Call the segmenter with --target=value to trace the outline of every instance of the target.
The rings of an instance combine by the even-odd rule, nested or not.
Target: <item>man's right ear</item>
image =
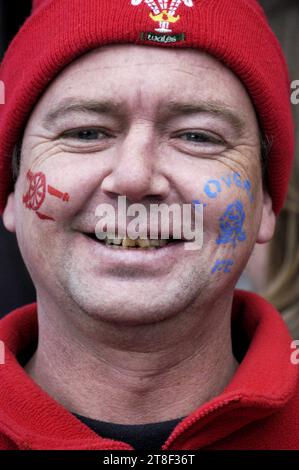
[[[6,229],[11,232],[15,232],[16,231],[15,222],[15,193],[11,193],[8,198],[3,214],[3,223]]]

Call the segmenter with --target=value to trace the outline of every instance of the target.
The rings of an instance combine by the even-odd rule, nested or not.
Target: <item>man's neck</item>
[[[39,318],[39,343],[36,353],[26,367],[27,372],[47,393],[72,412],[95,419],[110,422],[128,424],[140,424],[165,421],[188,415],[201,405],[221,393],[230,381],[237,368],[237,362],[232,353],[230,323],[231,301],[224,307],[219,302],[205,306],[205,311],[195,310],[195,306],[171,319],[162,322],[139,326],[108,324],[86,316],[80,320],[80,314],[76,322],[68,321],[64,311],[60,312],[47,302],[39,301]]]

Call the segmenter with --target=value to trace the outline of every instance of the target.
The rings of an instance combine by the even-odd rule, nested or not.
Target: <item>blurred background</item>
[[[286,206],[279,218],[275,235],[273,241],[266,245],[257,245],[238,286],[262,294],[274,304],[281,313],[294,337],[299,338],[299,105],[293,107],[296,128],[297,142],[295,163]],[[0,218],[0,316],[4,315],[15,308],[35,300],[35,292],[29,276],[21,258],[14,235],[7,232],[4,228]],[[299,0],[260,0],[272,27],[282,45],[289,67],[291,80],[299,80]],[[13,37],[30,13],[31,2],[26,0],[0,0],[0,60]]]
[[[11,311],[15,308],[35,300],[35,291],[19,252],[15,236],[4,229],[2,222],[2,218],[0,216],[0,317]],[[31,5],[31,1],[21,0],[0,0],[0,61],[11,40],[30,13]]]

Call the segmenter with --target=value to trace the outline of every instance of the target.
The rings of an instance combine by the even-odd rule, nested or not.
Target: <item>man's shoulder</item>
[[[262,422],[261,422],[258,430],[258,438],[260,441],[260,449],[279,450],[299,450],[299,375],[298,375],[296,391],[295,392],[291,399],[289,399],[285,406],[281,407],[278,412],[272,414]],[[279,408],[279,403],[277,405]]]

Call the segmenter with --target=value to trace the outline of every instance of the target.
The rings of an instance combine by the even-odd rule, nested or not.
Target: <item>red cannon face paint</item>
[[[47,185],[46,177],[44,173],[41,172],[33,173],[30,169],[27,174],[28,187],[27,191],[23,196],[23,203],[27,209],[35,211],[36,215],[42,220],[55,221],[54,218],[40,211],[40,209],[48,195],[55,197],[62,200],[64,202],[68,202],[70,198],[69,193],[64,193],[53,187],[54,186]]]

